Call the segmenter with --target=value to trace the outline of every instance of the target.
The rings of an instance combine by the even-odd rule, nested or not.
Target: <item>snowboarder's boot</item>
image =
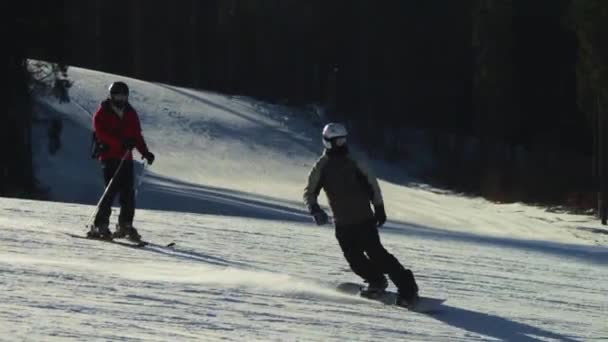
[[[88,238],[92,238],[106,240],[112,240],[112,233],[109,229],[109,225],[107,224],[100,224],[96,226],[92,225],[87,235]]]
[[[119,223],[117,226],[116,230],[113,235],[114,238],[126,238],[132,241],[137,242],[141,242],[141,237],[138,233],[136,229],[129,223]]]
[[[361,296],[374,299],[379,297],[386,292],[385,291],[388,286],[388,282],[385,276],[383,274],[382,277],[376,280],[370,281],[366,281],[369,285],[361,290],[360,294]]]
[[[413,293],[415,294],[406,295],[399,292],[396,299],[396,305],[408,308],[414,308],[419,299],[419,296],[417,292]]]
[[[419,289],[412,271],[408,269],[404,269],[400,275],[399,279],[396,283],[398,286],[398,295],[396,299],[396,304],[402,306],[411,308],[417,304],[419,297],[418,295]]]

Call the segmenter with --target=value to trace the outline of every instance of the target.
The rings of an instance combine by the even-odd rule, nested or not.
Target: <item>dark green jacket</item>
[[[374,216],[370,204],[375,206],[384,205],[379,185],[376,178],[367,167],[353,158],[349,153],[341,155],[332,155],[326,151],[315,164],[310,172],[303,196],[304,201],[309,211],[317,204],[317,198],[322,188],[325,192],[334,217],[335,224],[354,224],[372,220]]]

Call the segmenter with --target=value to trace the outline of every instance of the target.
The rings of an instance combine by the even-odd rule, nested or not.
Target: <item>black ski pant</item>
[[[122,165],[101,203],[94,222],[95,226],[104,225],[108,225],[111,213],[111,207],[114,202],[117,195],[119,195],[120,212],[118,220],[119,224],[132,224],[134,216],[135,206],[134,179],[133,160],[125,160]],[[110,159],[102,162],[102,168],[105,185],[107,187],[118,168],[121,161],[117,159]]]
[[[374,221],[370,221],[359,224],[336,225],[336,236],[345,257],[353,272],[369,282],[375,282],[382,279],[386,273],[398,289],[400,294],[409,297],[418,292],[418,288],[413,274],[410,269],[405,269],[397,259],[385,249],[381,243],[378,231]]]

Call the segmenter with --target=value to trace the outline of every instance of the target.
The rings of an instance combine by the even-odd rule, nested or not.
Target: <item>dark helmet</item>
[[[123,109],[126,107],[128,101],[129,89],[127,85],[123,82],[118,81],[111,84],[109,88],[110,95],[109,97],[111,102],[116,108]]]
[[[129,95],[129,89],[125,82],[118,81],[113,83],[112,83],[109,88],[110,95],[117,94],[125,95]]]

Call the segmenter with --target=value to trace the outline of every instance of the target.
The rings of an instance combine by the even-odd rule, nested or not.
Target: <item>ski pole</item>
[[[95,216],[96,216],[99,211],[100,206],[105,197],[106,197],[109,190],[114,180],[118,174],[127,157],[131,150],[127,150],[121,159],[121,160],[117,168],[112,177],[105,188],[103,193],[99,201],[98,202],[95,210],[91,216],[88,221],[88,224],[89,228],[93,225],[93,221]]]

